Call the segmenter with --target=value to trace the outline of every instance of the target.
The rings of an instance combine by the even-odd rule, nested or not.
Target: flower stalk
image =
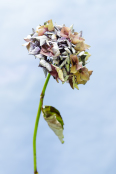
[[[50,78],[50,74],[49,73],[46,79],[45,84],[44,84],[42,92],[40,96],[40,101],[37,114],[36,118],[34,131],[33,138],[33,153],[34,167],[34,174],[38,174],[37,169],[37,165],[36,150],[36,141],[37,133],[38,125],[40,117],[42,105],[43,105],[43,101],[46,89],[47,86]]]

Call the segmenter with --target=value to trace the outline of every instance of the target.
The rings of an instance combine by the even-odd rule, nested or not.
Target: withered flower
[[[86,51],[91,47],[85,43],[85,39],[82,36],[82,31],[78,33],[74,31],[73,26],[67,27],[65,25],[61,25],[53,24],[52,20],[48,20],[48,21],[44,23],[44,25],[36,27],[36,30],[33,29],[33,33],[29,35],[25,38],[24,39],[27,43],[23,45],[26,46],[28,50],[29,54],[34,55],[35,57],[40,59],[40,67],[43,67],[44,72],[46,77],[47,72],[51,74],[58,83],[58,79],[60,79],[63,83],[68,82],[74,90],[74,88],[75,88],[79,89],[77,85],[80,84],[84,84],[88,81],[90,76],[92,73],[92,71],[88,71],[86,67],[87,61],[90,56],[90,54]]]

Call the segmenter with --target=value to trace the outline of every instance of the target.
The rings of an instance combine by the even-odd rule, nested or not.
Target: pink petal
[[[69,34],[70,28],[66,27],[63,27],[61,30],[60,34],[62,37],[69,38]]]

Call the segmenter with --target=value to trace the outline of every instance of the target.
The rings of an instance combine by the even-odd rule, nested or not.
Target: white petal
[[[65,51],[61,54],[63,55],[67,55],[67,52]]]
[[[57,39],[55,34],[53,34],[52,37],[53,40],[56,40]]]
[[[28,42],[23,44],[22,45],[22,46],[26,46],[30,43]]]
[[[53,64],[59,64],[59,60],[53,60]]]
[[[73,23],[70,27],[71,32],[73,32]]]
[[[83,51],[79,53],[78,56],[82,56],[85,52]]]
[[[44,70],[45,77],[47,77],[47,69],[43,67],[43,72]]]
[[[36,27],[36,32],[39,30],[40,26],[40,25]]]
[[[60,31],[62,28],[62,26],[60,25],[55,24],[56,28],[58,28]]]
[[[23,39],[27,42],[29,42],[31,39],[31,35],[29,35],[25,38]]]
[[[31,37],[33,38],[38,36],[38,33],[33,33],[35,34]]]
[[[70,55],[71,52],[70,51],[67,47],[65,48],[64,48]]]
[[[53,53],[56,54],[52,57],[56,57],[60,55],[59,47],[58,47],[57,43],[53,43],[53,49],[52,47]]]
[[[79,37],[82,37],[82,31],[79,32]]]
[[[48,71],[52,71],[51,65],[43,59],[40,60],[40,65],[41,65],[47,69]]]
[[[37,58],[44,59],[44,56],[42,54],[38,54],[34,56]]]
[[[67,58],[69,56],[62,56],[62,58]]]
[[[49,42],[50,41],[46,40],[47,45],[50,46]]]
[[[53,32],[46,31],[45,34],[53,35],[55,33]]]
[[[76,52],[74,48],[72,46],[72,50],[73,54]]]
[[[59,36],[60,38],[61,36],[60,35],[60,31],[55,31],[55,34]]]
[[[40,46],[41,46],[46,42],[44,41],[48,40],[47,36],[43,35],[43,36],[32,37],[38,40],[39,42],[40,40]]]
[[[67,40],[66,39],[69,49],[71,47],[71,43]]]

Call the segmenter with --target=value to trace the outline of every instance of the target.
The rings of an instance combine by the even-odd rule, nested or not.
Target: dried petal
[[[29,52],[30,46],[30,42],[24,44],[21,46],[26,46],[26,47]]]
[[[88,72],[89,74],[89,78],[91,76],[93,71],[91,70],[89,70]]]
[[[45,77],[47,77],[47,70],[44,66],[43,69]]]
[[[52,68],[50,64],[43,59],[41,59],[39,64],[46,68],[48,71],[52,71]]]
[[[55,66],[51,64],[51,66],[52,70],[49,72],[56,80],[58,83],[58,72],[57,72],[55,67],[53,67]]]
[[[48,23],[48,31],[53,31],[54,29],[54,28],[52,20],[49,20]]]
[[[47,27],[43,26],[38,26],[38,28],[36,28],[36,32],[38,33],[38,36],[41,36],[48,30]]]
[[[86,62],[88,59],[91,55],[89,52],[85,52],[86,57],[85,58]]]
[[[38,52],[40,51],[40,48],[38,47],[33,48],[35,49],[29,49],[29,54],[35,55],[39,53]]]
[[[58,67],[54,65],[53,66],[55,67],[58,74],[59,79],[62,81],[64,81],[63,73],[61,69]]]
[[[79,90],[79,88],[77,84],[75,82],[74,87],[75,88]]]
[[[34,56],[37,58],[44,59],[45,57],[45,56],[41,54],[38,54]]]
[[[31,41],[31,35],[29,35],[25,38],[23,39],[27,42]]]
[[[76,73],[78,69],[79,70],[82,66],[82,65],[83,64],[79,63],[78,57],[76,55],[72,55],[71,53],[70,57],[72,66],[71,67],[71,73]]]
[[[69,34],[70,28],[66,27],[63,27],[61,30],[60,34],[62,37],[69,38]]]
[[[69,81],[69,83],[72,89],[74,89],[73,84],[72,78],[70,78]]]

